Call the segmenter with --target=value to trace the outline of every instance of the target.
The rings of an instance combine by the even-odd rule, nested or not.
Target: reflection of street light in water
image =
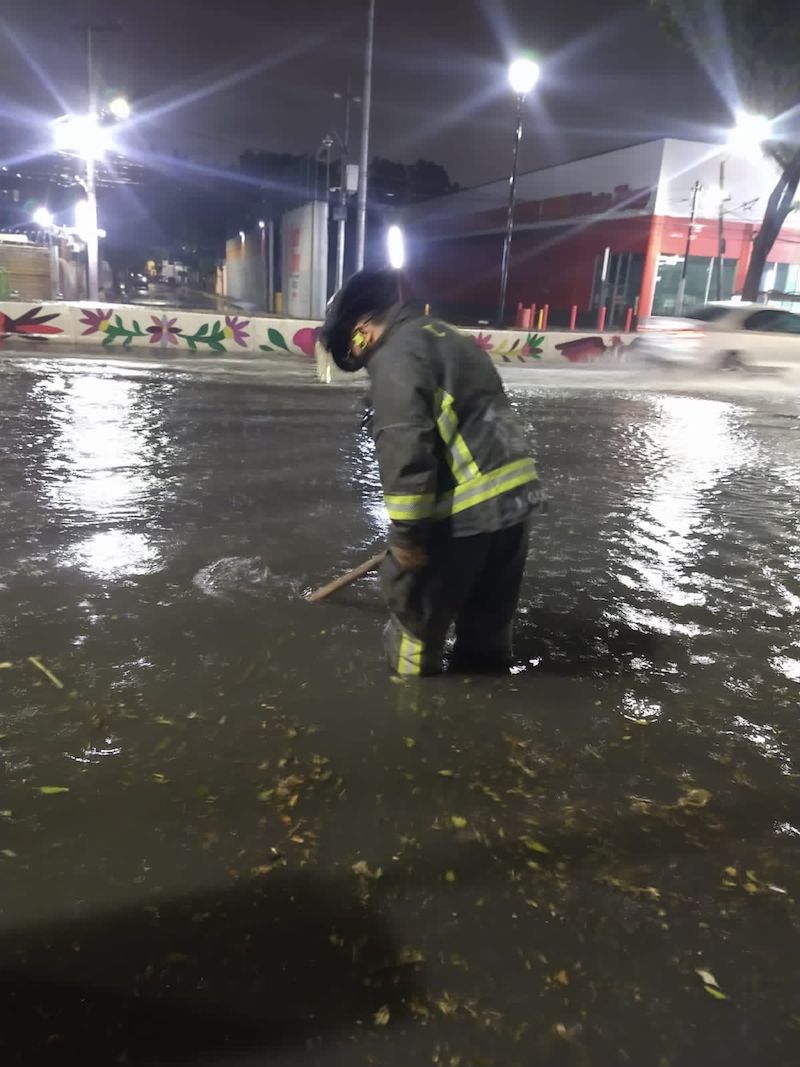
[[[164,487],[155,476],[152,439],[147,426],[148,413],[136,402],[143,392],[143,386],[135,382],[75,375],[66,390],[43,384],[39,393],[57,430],[45,466],[44,485],[50,506],[80,539],[68,548],[64,560],[101,577],[149,572],[157,567],[160,553],[148,535],[138,530],[151,502],[164,495]]]

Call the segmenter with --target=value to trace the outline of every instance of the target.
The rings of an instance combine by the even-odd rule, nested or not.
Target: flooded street
[[[3,1064],[274,1064],[472,1067],[793,1067],[800,1058],[800,719],[800,394],[628,389],[628,385],[509,383],[554,503],[534,530],[516,646],[522,667],[508,678],[452,677],[397,683],[382,664],[382,606],[374,577],[321,605],[306,605],[303,594],[378,550],[386,528],[372,446],[360,431],[361,391],[316,386],[304,377],[235,376],[30,357],[0,361],[3,492],[0,501],[0,659],[2,787],[0,798],[0,1052]]]

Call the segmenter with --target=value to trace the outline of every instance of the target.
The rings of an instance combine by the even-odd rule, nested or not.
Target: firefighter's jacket
[[[537,473],[519,422],[509,404],[498,373],[491,360],[471,339],[445,323],[420,316],[408,306],[397,309],[366,365],[371,383],[372,425],[386,507],[392,523],[390,543],[403,546],[428,544],[432,536],[462,537],[498,530],[526,520],[543,503]]]

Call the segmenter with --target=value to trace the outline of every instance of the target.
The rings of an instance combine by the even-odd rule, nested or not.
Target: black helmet
[[[333,297],[329,303],[326,317],[319,339],[340,369],[349,372],[358,371],[363,365],[362,361],[353,358],[350,353],[353,332],[358,322],[366,316],[383,313],[402,301],[402,281],[400,273],[393,268],[362,270],[353,275]]]

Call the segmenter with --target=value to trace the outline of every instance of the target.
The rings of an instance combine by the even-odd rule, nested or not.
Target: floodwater
[[[796,396],[632,391],[624,387],[511,386],[554,503],[535,528],[518,630],[519,671],[501,679],[455,676],[397,684],[381,664],[382,607],[374,578],[316,607],[301,595],[374,552],[386,531],[371,447],[359,432],[360,392],[255,376],[246,378],[80,361],[17,358],[0,362],[3,495],[0,501],[0,753],[0,1063],[7,1064],[223,1064],[553,1067],[793,1067],[800,1055],[800,783],[798,779],[800,664],[800,404]]]

